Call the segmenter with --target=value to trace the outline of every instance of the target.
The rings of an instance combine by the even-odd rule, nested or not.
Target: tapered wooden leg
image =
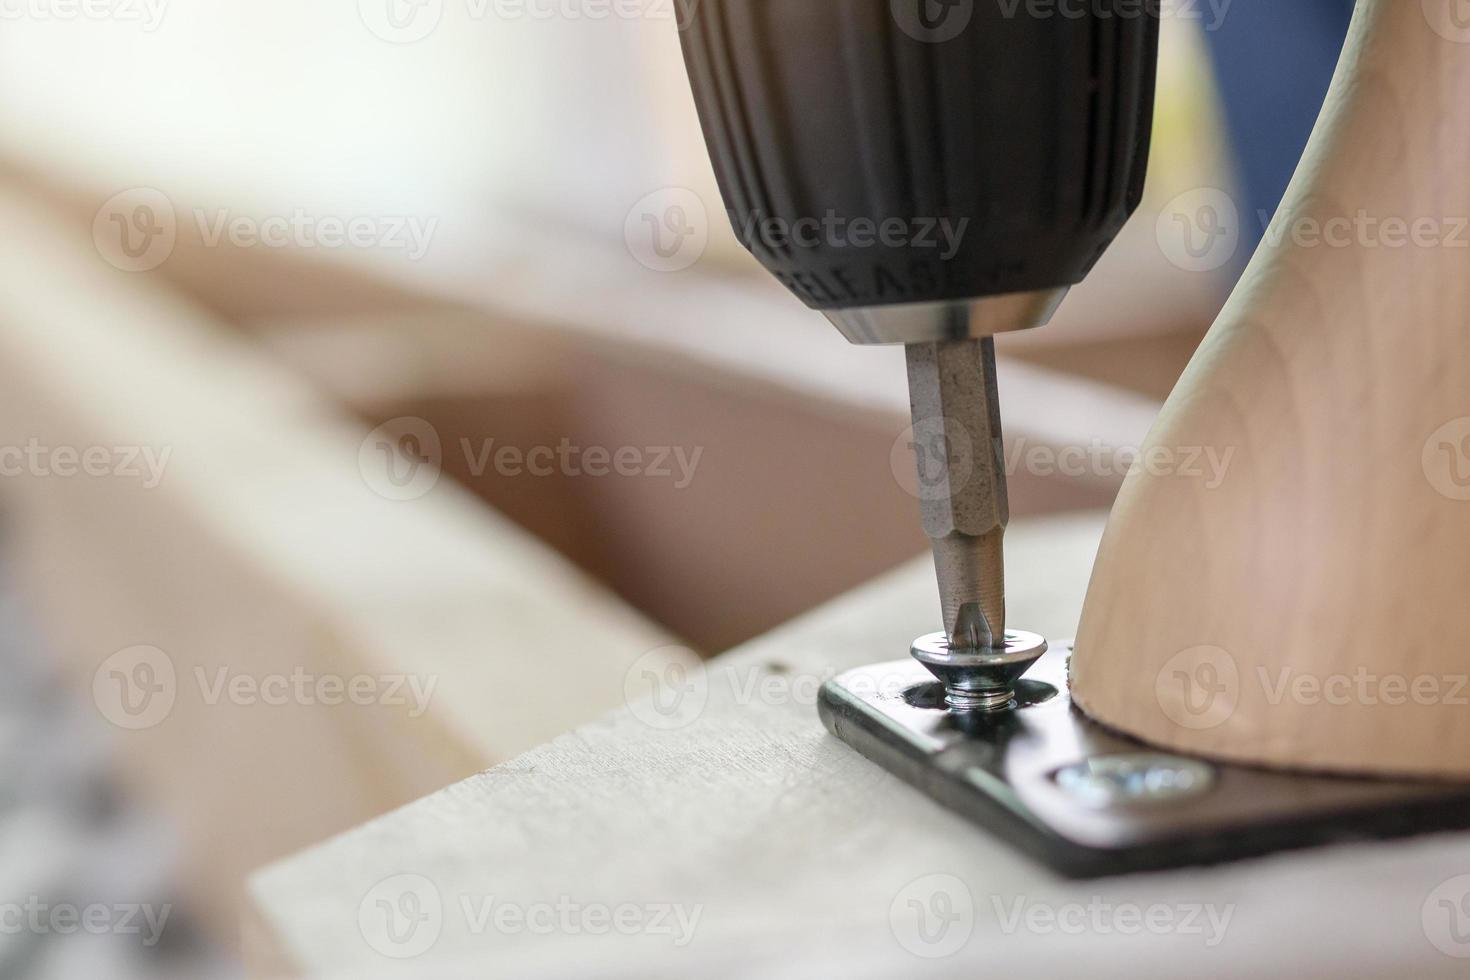
[[[1163,411],[1115,507],[1090,587],[1072,667],[1073,697],[1095,718],[1153,743],[1204,755],[1284,767],[1470,778],[1470,375],[1470,5],[1456,0],[1361,0],[1338,74],[1298,174],[1255,260]]]

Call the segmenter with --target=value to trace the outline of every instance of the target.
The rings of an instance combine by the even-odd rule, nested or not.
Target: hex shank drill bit
[[[906,347],[923,527],[932,544],[945,630],[952,648],[978,650],[1004,648],[1005,624],[1003,538],[1009,515],[993,338],[913,344]]]

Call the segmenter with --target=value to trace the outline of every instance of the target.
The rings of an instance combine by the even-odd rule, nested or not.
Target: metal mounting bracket
[[[824,684],[818,710],[827,729],[865,756],[928,795],[1069,877],[1086,878],[1184,865],[1220,862],[1277,850],[1470,826],[1470,785],[1296,774],[1210,762],[1163,753],[1101,727],[1073,706],[1067,694],[1067,651],[1053,648],[1015,688],[1015,708],[996,714],[957,715],[945,709],[944,688],[919,662],[909,659],[851,670]]]

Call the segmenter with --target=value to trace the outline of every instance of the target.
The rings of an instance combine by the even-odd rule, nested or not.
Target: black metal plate
[[[1066,691],[1066,652],[1054,649],[1040,659],[1017,690],[1022,707],[963,726],[941,707],[932,677],[912,659],[860,668],[826,682],[820,694],[819,713],[828,730],[868,758],[945,805],[976,822],[1069,877],[1083,878],[1235,859],[1282,849],[1470,826],[1470,785],[1302,775],[1190,760],[1160,753],[1092,722],[1072,705]]]

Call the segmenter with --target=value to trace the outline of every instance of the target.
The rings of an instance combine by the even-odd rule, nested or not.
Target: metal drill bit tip
[[[980,649],[998,646],[997,638],[983,610],[978,602],[966,602],[958,609],[955,622],[946,629],[950,646],[956,648]]]
[[[956,533],[932,540],[932,545],[945,631],[953,646],[975,649],[1003,647],[1006,622],[1003,547],[1003,528],[988,534],[978,536]]]

